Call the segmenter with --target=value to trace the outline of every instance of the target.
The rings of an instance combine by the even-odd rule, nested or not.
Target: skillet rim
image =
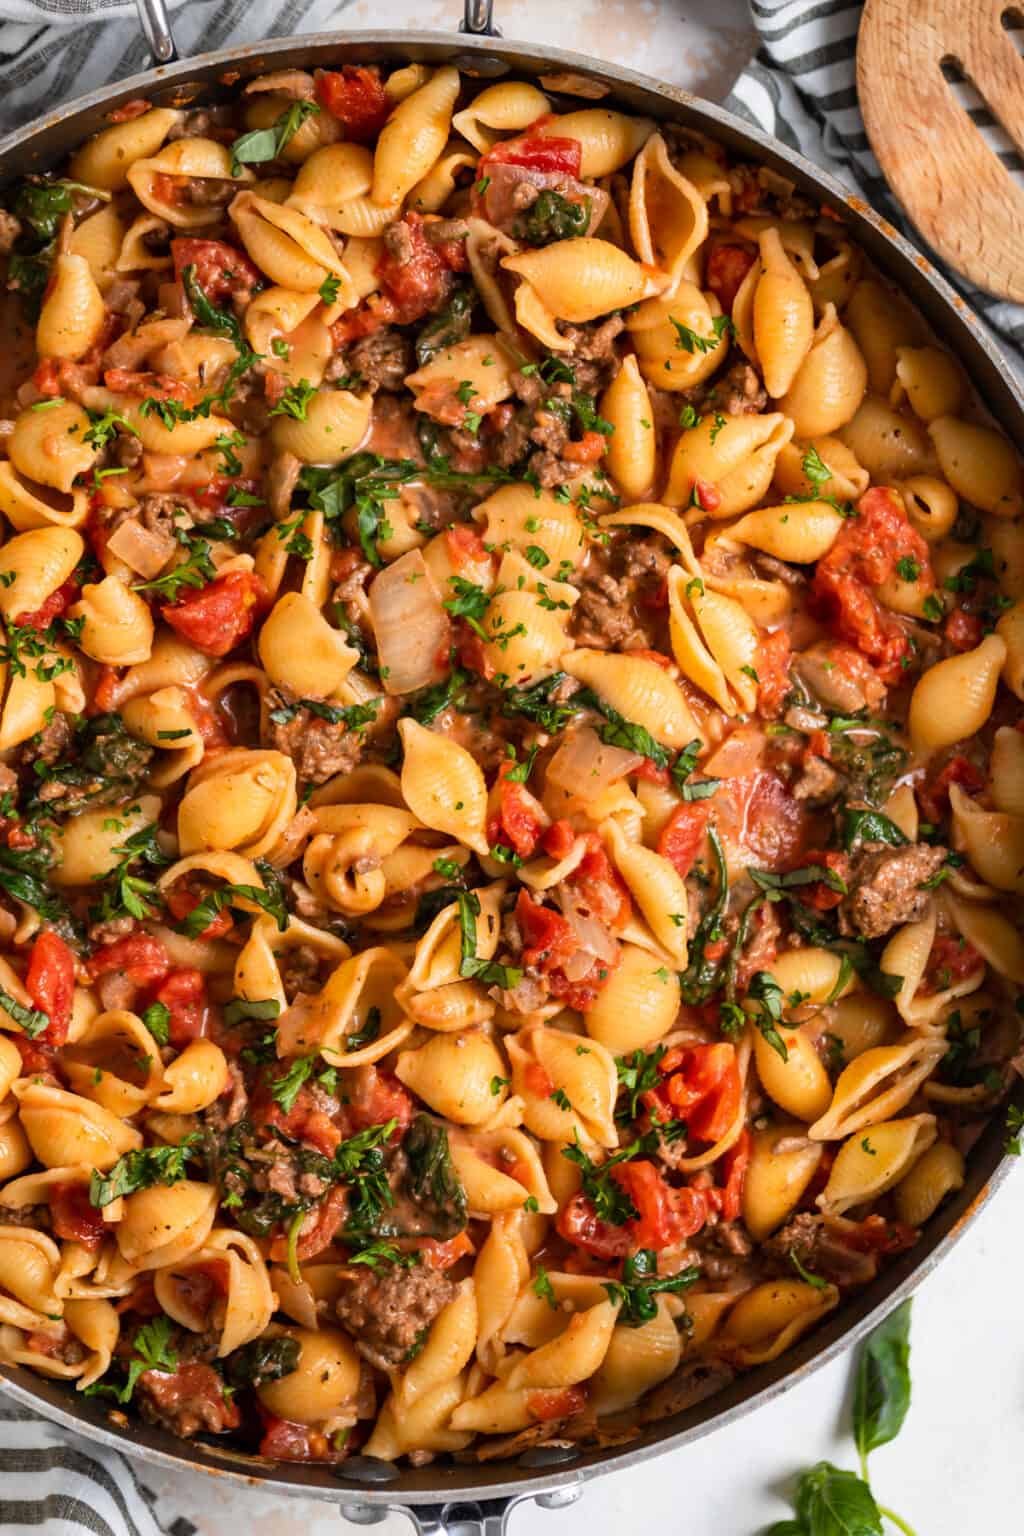
[[[164,64],[93,91],[0,139],[0,185],[27,171],[45,168],[109,122],[105,113],[142,94],[161,104],[191,105],[227,72],[239,71],[231,83],[279,64],[309,63],[311,54],[339,63],[351,58],[454,63],[486,80],[510,74],[577,73],[610,87],[597,106],[618,102],[708,133],[740,156],[769,166],[835,208],[883,274],[896,282],[966,369],[982,400],[1013,441],[1024,441],[1024,396],[1008,363],[977,315],[921,252],[835,176],[715,103],[642,73],[549,46],[449,33],[366,29],[262,40]],[[606,1472],[640,1465],[656,1456],[695,1442],[777,1397],[859,1341],[934,1270],[1006,1178],[1014,1162],[1002,1151],[1002,1120],[993,1115],[973,1150],[964,1187],[929,1224],[924,1240],[886,1269],[880,1278],[773,1363],[750,1370],[692,1408],[643,1428],[640,1442],[583,1453],[566,1470],[534,1469],[517,1463],[445,1464],[403,1469],[388,1483],[375,1486],[313,1464],[267,1462],[177,1438],[134,1419],[115,1429],[97,1399],[74,1400],[65,1385],[16,1367],[0,1367],[0,1381],[12,1399],[75,1432],[170,1472],[183,1467],[281,1495],[392,1509],[500,1498],[522,1499],[569,1489]],[[1024,1104],[1024,1085],[1000,1105]]]

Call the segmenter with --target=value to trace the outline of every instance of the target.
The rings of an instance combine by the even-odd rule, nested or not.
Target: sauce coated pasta
[[[555,1436],[592,1441],[661,1386],[668,1404],[777,1356],[875,1276],[964,1181],[965,1154],[1010,1087],[1020,1042],[1024,813],[1021,462],[907,304],[870,270],[835,215],[692,133],[506,82],[477,91],[455,68],[284,70],[249,82],[230,102],[191,112],[131,102],[59,172],[25,180],[0,214],[8,350],[0,397],[0,1360],[60,1378],[168,1428],[291,1461],[495,1455]]]

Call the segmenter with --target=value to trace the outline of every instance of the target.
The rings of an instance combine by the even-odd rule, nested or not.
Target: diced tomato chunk
[[[57,1184],[51,1190],[49,1199],[51,1220],[54,1234],[63,1240],[77,1242],[90,1249],[98,1248],[108,1230],[101,1211],[90,1204],[88,1183],[77,1183]]]
[[[53,620],[64,613],[80,596],[80,584],[78,578],[72,575],[46,599],[39,609],[17,615],[14,621],[18,627],[32,628],[39,631],[45,630]]]
[[[981,620],[978,615],[967,612],[961,608],[957,608],[949,615],[944,627],[945,636],[951,646],[958,652],[964,652],[976,648],[981,642],[983,635],[983,628]]]
[[[377,263],[377,275],[387,308],[387,315],[379,303],[377,312],[385,323],[410,324],[439,308],[450,290],[452,272],[466,270],[467,260],[464,241],[434,242],[426,237],[424,216],[410,211],[400,220],[405,232],[404,251],[401,257],[388,247]]]
[[[635,1215],[618,1225],[599,1219],[588,1196],[580,1192],[570,1200],[556,1218],[556,1226],[562,1238],[598,1258],[615,1260],[644,1247],[659,1251],[682,1244],[701,1229],[707,1221],[709,1206],[703,1192],[689,1187],[672,1188],[652,1162],[644,1159],[633,1159],[611,1168],[610,1177],[628,1197]]]
[[[903,561],[910,562],[917,571],[917,588],[926,595],[935,590],[927,543],[909,522],[902,502],[896,492],[886,487],[872,487],[858,500],[856,517],[847,519],[828,553],[818,562],[811,591],[816,610],[838,636],[856,646],[886,683],[898,683],[902,674],[901,661],[909,652],[908,637],[896,618],[880,606],[872,590],[890,579]]]
[[[657,851],[672,864],[681,877],[685,879],[694,865],[705,838],[710,809],[707,800],[681,804],[673,813],[658,840]]]
[[[351,1092],[350,1101],[345,1107],[346,1117],[351,1133],[395,1120],[397,1124],[391,1138],[392,1143],[400,1140],[412,1119],[414,1106],[411,1096],[394,1074],[385,1070],[363,1068],[359,1087]]]
[[[148,934],[134,933],[96,950],[87,963],[87,969],[92,982],[111,972],[123,973],[137,987],[150,986],[163,980],[170,970],[170,961],[163,942]]]
[[[112,123],[119,123],[133,120],[151,110],[151,103],[143,98],[136,98],[124,103],[119,107],[106,114],[108,121]]]
[[[653,1120],[685,1119],[691,1139],[711,1143],[720,1140],[734,1123],[742,1097],[742,1088],[735,1048],[729,1041],[684,1048],[679,1056],[669,1052],[659,1065],[664,1079],[658,1087],[642,1094],[643,1102]]]
[[[938,823],[949,809],[949,789],[954,783],[970,795],[975,795],[985,787],[986,777],[982,769],[961,754],[956,754],[947,762],[935,777],[917,791],[919,802],[931,823]]]
[[[701,1230],[707,1221],[708,1207],[701,1192],[687,1187],[675,1189],[668,1185],[654,1164],[644,1159],[634,1159],[614,1167],[610,1176],[628,1195],[638,1213],[637,1217],[629,1223],[631,1242],[634,1248],[652,1248],[658,1251],[681,1243]]]
[[[596,832],[587,833],[587,849],[579,864],[566,878],[567,884],[577,891],[593,917],[613,930],[623,928],[629,920],[632,910],[628,888],[612,864]]]
[[[730,314],[738,291],[755,260],[755,254],[746,248],[724,242],[713,245],[708,258],[705,276],[705,286],[715,293],[725,314]]]
[[[572,463],[589,467],[599,461],[606,451],[608,444],[608,438],[600,432],[593,430],[586,430],[579,441],[568,440],[561,449],[562,457]]]
[[[722,494],[714,483],[698,477],[694,479],[691,492],[692,504],[704,510],[712,513],[718,510],[722,501]]]
[[[959,983],[985,966],[984,957],[967,939],[950,935],[939,935],[934,940],[923,979],[919,989],[922,993],[929,994],[940,992]]]
[[[575,833],[570,822],[566,819],[562,818],[552,823],[543,835],[541,841],[544,852],[557,861],[566,857],[574,845]]]
[[[418,1239],[417,1247],[423,1264],[430,1269],[443,1271],[451,1267],[462,1258],[475,1251],[469,1232],[463,1231],[447,1241],[440,1241],[429,1238]]]
[[[377,69],[373,67],[345,65],[340,70],[318,72],[315,79],[316,96],[321,105],[344,125],[346,138],[357,143],[368,143],[377,138],[393,106]]]
[[[758,711],[763,718],[771,719],[777,718],[792,687],[789,674],[791,652],[788,632],[781,627],[769,633],[761,632],[756,669],[758,676]]]
[[[260,1455],[276,1460],[301,1463],[318,1462],[341,1462],[346,1454],[346,1449],[336,1449],[331,1439],[320,1430],[312,1426],[284,1420],[270,1414],[260,1406],[259,1411],[265,1429],[258,1448]]]
[[[837,1238],[845,1246],[858,1252],[872,1252],[892,1255],[913,1246],[918,1236],[918,1230],[903,1222],[890,1220],[877,1213],[868,1216],[858,1223],[845,1226]]]
[[[545,1069],[539,1062],[531,1060],[527,1062],[523,1070],[523,1082],[528,1093],[537,1098],[549,1098],[554,1090],[554,1083]]]
[[[488,828],[489,841],[511,847],[516,854],[525,859],[532,856],[544,827],[545,819],[542,808],[525,786],[517,781],[510,781],[507,775],[514,768],[514,764],[501,764],[498,781],[499,811]]]
[[[335,1184],[315,1209],[315,1221],[305,1230],[300,1232],[295,1248],[296,1257],[301,1263],[314,1258],[331,1245],[347,1214],[348,1196],[346,1188]],[[276,1262],[285,1262],[289,1257],[289,1243],[286,1234],[273,1237],[270,1248],[270,1258]]]
[[[498,164],[516,165],[547,173],[558,173],[579,179],[581,173],[582,142],[574,138],[543,134],[533,131],[521,136],[501,141],[480,160],[478,168],[478,179],[486,179],[489,167]]]
[[[163,618],[184,638],[205,654],[216,657],[223,657],[248,636],[255,624],[258,605],[267,593],[261,577],[250,571],[234,571],[218,578],[202,589],[186,596],[178,603],[160,608]]]
[[[542,1421],[562,1420],[582,1412],[587,1402],[585,1389],[577,1385],[563,1388],[535,1390],[529,1393],[526,1402],[527,1410],[534,1419]]]
[[[476,529],[465,523],[456,523],[445,529],[445,537],[449,556],[454,566],[459,569],[486,564],[490,557],[485,547],[483,539]]]
[[[720,834],[727,836],[745,849],[759,868],[777,871],[792,868],[800,861],[808,830],[808,814],[805,802],[797,801],[778,775],[769,770],[756,770],[749,774],[727,780],[714,798],[715,812]]]
[[[534,901],[526,889],[521,889],[517,898],[516,917],[523,939],[522,961],[524,965],[537,967],[545,970],[561,966],[576,950],[576,941],[568,921],[559,913]]]
[[[571,925],[561,914],[534,902],[527,891],[521,890],[517,901],[516,914],[524,944],[521,959],[524,966],[535,967],[545,976],[549,992],[563,1001],[567,1007],[583,1012],[590,1008],[618,963],[618,953],[612,961],[595,959],[587,972],[570,980],[564,972],[565,963],[578,952],[579,945]]]
[[[164,1005],[170,1012],[169,1037],[171,1045],[182,1046],[206,1033],[208,1011],[204,978],[200,971],[189,968],[171,970],[150,1001]]]
[[[38,935],[33,944],[25,981],[25,986],[34,1008],[46,1015],[50,1022],[42,1037],[49,1044],[58,1046],[66,1040],[71,1018],[75,983],[75,957],[61,937],[50,929],[44,929]]]
[[[181,1408],[194,1415],[203,1428],[204,1433],[219,1433],[239,1427],[241,1416],[238,1405],[224,1395],[224,1381],[211,1365],[201,1362],[180,1363],[173,1372],[158,1370],[145,1370],[140,1379],[140,1388],[155,1406],[169,1417]]]
[[[282,1132],[291,1139],[303,1142],[325,1156],[331,1156],[343,1138],[342,1130],[329,1113],[320,1108],[308,1085],[302,1084],[290,1108],[286,1110],[274,1100],[264,1104],[265,1084],[258,1094],[261,1112],[260,1120],[263,1125]],[[281,1063],[270,1071],[271,1082],[287,1070],[287,1063]]]
[[[596,1215],[592,1201],[582,1193],[577,1193],[558,1212],[555,1223],[558,1232],[566,1241],[598,1258],[609,1259],[626,1257],[633,1245],[628,1225],[617,1226],[599,1219]]]
[[[180,282],[185,269],[190,266],[195,268],[195,279],[209,301],[216,306],[226,298],[236,296],[246,299],[265,282],[261,272],[245,254],[226,241],[185,237],[177,237],[170,242],[176,280]]]
[[[184,402],[190,398],[189,386],[182,381],[169,375],[118,368],[105,370],[104,381],[107,388],[116,393],[163,400],[176,399]]]

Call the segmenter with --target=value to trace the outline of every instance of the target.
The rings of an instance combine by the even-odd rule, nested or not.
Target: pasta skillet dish
[[[210,109],[126,106],[59,171],[12,187],[0,224],[6,279],[0,512],[0,1354],[168,1428],[292,1461],[502,1455],[534,1442],[619,1434],[779,1355],[902,1251],[964,1178],[964,1157],[1014,1077],[1024,950],[1015,900],[1024,885],[1024,558],[1021,462],[902,297],[871,272],[837,216],[694,133],[508,82],[477,90],[451,66],[264,75]]]

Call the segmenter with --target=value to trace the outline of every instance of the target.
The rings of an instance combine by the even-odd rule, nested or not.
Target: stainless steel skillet
[[[879,1279],[777,1362],[749,1372],[715,1395],[640,1429],[629,1444],[595,1450],[537,1447],[512,1461],[404,1468],[357,1458],[334,1470],[320,1465],[274,1465],[212,1445],[189,1444],[138,1421],[115,1426],[100,1400],[79,1398],[67,1387],[16,1369],[0,1370],[5,1389],[22,1405],[98,1442],[169,1470],[194,1469],[278,1494],[326,1499],[356,1523],[373,1524],[391,1511],[403,1510],[421,1533],[502,1533],[511,1509],[526,1500],[554,1510],[579,1498],[590,1478],[682,1447],[763,1404],[854,1343],[934,1268],[1007,1175],[1012,1161],[1003,1156],[1002,1116],[998,1114],[973,1149],[965,1187],[941,1209],[919,1244],[892,1264]],[[108,112],[139,96],[161,105],[203,104],[224,95],[231,84],[273,68],[335,66],[346,61],[454,63],[469,76],[490,80],[507,76],[584,75],[604,89],[603,103],[683,124],[715,137],[737,158],[756,161],[790,178],[801,192],[839,212],[874,263],[914,301],[938,337],[960,360],[990,411],[1012,440],[1024,443],[1024,403],[1009,369],[975,316],[925,259],[888,224],[832,177],[721,108],[644,76],[560,50],[499,41],[491,29],[491,0],[467,0],[464,35],[385,31],[341,32],[267,41],[178,61],[161,0],[139,0],[143,26],[159,66],[56,109],[36,124],[0,139],[0,184],[51,166],[106,124]]]

